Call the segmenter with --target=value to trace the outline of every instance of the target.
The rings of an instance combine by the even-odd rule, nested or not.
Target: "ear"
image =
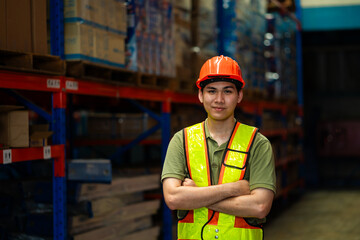
[[[198,97],[201,103],[203,103],[203,93],[200,88],[198,91]]]
[[[238,103],[240,103],[242,101],[243,97],[243,91],[241,90],[240,89],[238,99]]]

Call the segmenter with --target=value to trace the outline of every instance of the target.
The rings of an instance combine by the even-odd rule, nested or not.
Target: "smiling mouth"
[[[226,108],[220,107],[213,107],[213,109],[215,109],[217,111],[221,111],[225,109]]]

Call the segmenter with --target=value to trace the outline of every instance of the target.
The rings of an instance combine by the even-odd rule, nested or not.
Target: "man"
[[[163,190],[166,203],[171,210],[178,210],[178,239],[225,239],[230,240],[245,239],[258,240],[263,239],[262,224],[270,210],[276,189],[275,184],[275,172],[274,161],[270,142],[253,127],[237,122],[234,116],[234,110],[241,101],[243,97],[242,87],[246,84],[242,78],[240,68],[236,62],[228,57],[218,56],[210,59],[202,66],[199,78],[196,83],[199,89],[198,96],[207,113],[207,119],[203,122],[184,129],[176,133],[169,144],[162,174]]]

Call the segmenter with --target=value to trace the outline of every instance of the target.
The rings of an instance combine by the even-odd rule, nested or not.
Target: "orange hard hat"
[[[224,81],[229,81],[235,84],[241,84],[241,88],[245,87],[245,83],[242,77],[241,70],[237,62],[229,57],[221,55],[222,56],[216,56],[209,59],[204,63],[200,71],[199,79],[196,82],[197,88],[201,89],[202,82],[210,81],[208,82],[218,81],[221,79]]]

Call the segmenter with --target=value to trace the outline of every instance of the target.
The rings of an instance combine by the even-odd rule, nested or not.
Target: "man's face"
[[[242,91],[238,92],[236,88],[235,84],[222,81],[211,83],[206,85],[203,91],[199,90],[198,96],[201,103],[203,103],[205,109],[210,119],[218,120],[219,121],[226,120],[234,117],[234,111],[237,104],[241,102],[242,98]]]

